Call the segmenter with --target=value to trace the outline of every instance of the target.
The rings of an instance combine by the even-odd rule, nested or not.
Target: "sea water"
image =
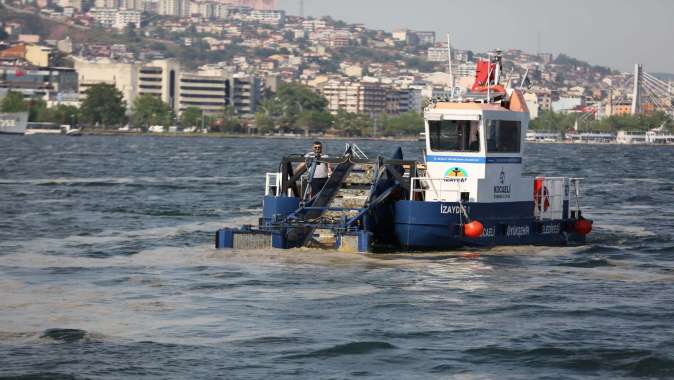
[[[40,379],[129,378],[319,378],[490,379],[665,378],[674,376],[674,147],[541,144],[526,146],[525,172],[529,175],[584,177],[581,204],[586,216],[596,221],[587,245],[572,247],[503,247],[494,249],[372,256],[301,249],[285,251],[223,251],[212,248],[216,228],[256,223],[261,207],[265,172],[276,172],[282,155],[309,151],[312,140],[130,137],[0,136],[0,378]],[[420,159],[421,142],[355,141],[369,156],[392,154],[399,144],[409,158]],[[341,153],[344,141],[324,141],[328,155]]]

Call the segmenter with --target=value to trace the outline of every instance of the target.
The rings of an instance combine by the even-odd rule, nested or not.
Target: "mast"
[[[635,64],[634,76],[633,91],[632,103],[631,110],[631,115],[635,115],[641,113],[641,88],[642,73],[643,67],[639,64]]]
[[[487,79],[487,102],[491,102],[490,96],[491,88],[491,76],[492,72],[491,68],[492,58],[492,54],[490,51],[488,54],[488,63],[487,68],[488,66]]]
[[[450,77],[450,82],[452,93],[453,95],[453,90],[455,86],[455,81],[453,73],[453,67],[451,48],[450,35],[448,32],[447,37],[448,58],[449,71]]]

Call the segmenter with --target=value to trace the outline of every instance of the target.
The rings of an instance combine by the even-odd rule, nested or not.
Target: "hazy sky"
[[[370,27],[389,31],[400,28],[436,31],[439,39],[445,39],[445,34],[449,32],[452,36],[452,46],[480,51],[496,48],[517,48],[533,53],[537,52],[537,35],[540,34],[541,52],[564,53],[594,64],[599,64],[622,70],[632,71],[634,63],[644,63],[646,71],[674,73],[674,0],[478,0],[304,0],[305,16],[321,16],[328,15],[348,22],[363,23]],[[299,14],[299,0],[278,0],[279,7],[294,15]]]

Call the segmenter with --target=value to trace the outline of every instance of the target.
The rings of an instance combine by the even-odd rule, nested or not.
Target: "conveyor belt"
[[[348,159],[351,155],[348,151],[344,161],[336,166],[323,188],[312,202],[308,205],[299,209],[294,213],[293,218],[295,221],[306,222],[310,222],[322,216],[326,211],[324,208],[329,206],[349,174],[353,165]],[[288,247],[298,247],[305,246],[311,238],[316,227],[314,226],[299,226],[289,228],[286,232]]]

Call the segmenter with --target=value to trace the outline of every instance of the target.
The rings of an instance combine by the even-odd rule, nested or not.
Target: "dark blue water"
[[[515,247],[479,251],[479,257],[453,252],[413,255],[364,256],[311,250],[234,252],[213,250],[213,231],[222,226],[257,222],[265,172],[274,171],[282,154],[305,152],[311,144],[309,140],[120,137],[0,136],[0,378],[294,378],[422,378],[495,379],[674,378],[674,149],[602,145],[528,145],[527,173],[585,177],[583,205],[587,216],[596,220],[589,244],[579,247]],[[393,152],[394,142],[358,142],[366,152]],[[401,143],[411,159],[420,156],[420,142]],[[327,152],[341,151],[343,143],[330,140]]]

